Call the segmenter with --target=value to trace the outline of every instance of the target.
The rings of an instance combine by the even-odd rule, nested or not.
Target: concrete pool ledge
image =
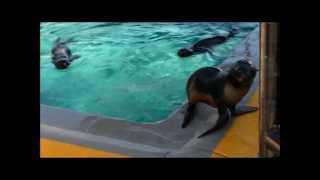
[[[76,112],[66,109],[40,104],[41,138],[57,140],[57,141],[72,144],[79,145],[83,147],[120,154],[131,157],[211,157],[213,150],[228,130],[232,121],[223,129],[205,137],[199,139],[196,137],[215,124],[218,117],[217,110],[203,103],[199,103],[196,109],[196,114],[195,118],[186,129],[180,128],[184,114],[185,105],[175,111],[166,119],[158,123],[148,124],[140,124],[113,118],[108,118],[82,113]],[[259,26],[254,31],[250,32],[246,38],[237,46],[231,54],[220,67],[224,69],[228,68],[228,65],[248,55],[255,65],[259,68]],[[259,75],[257,75],[253,86],[240,104],[246,104],[249,99],[257,89],[259,80]]]
[[[159,157],[169,156],[176,153],[180,150],[185,148],[195,147],[199,153],[205,150],[208,157],[211,152],[211,148],[207,148],[211,143],[212,139],[208,138],[196,139],[197,136],[209,127],[213,126],[215,122],[209,121],[217,119],[217,114],[216,110],[204,104],[199,104],[197,110],[199,115],[186,130],[180,128],[183,116],[183,108],[168,119],[160,123],[154,124],[139,124],[130,122],[87,115],[78,113],[75,117],[74,112],[60,108],[41,105],[41,119],[43,120],[41,124],[41,137],[45,137],[75,144],[79,144],[97,149],[106,150],[113,152],[122,153],[130,156]],[[68,121],[68,123],[63,122]]]

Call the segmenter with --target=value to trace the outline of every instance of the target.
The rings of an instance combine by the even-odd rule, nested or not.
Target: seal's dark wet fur
[[[190,48],[183,48],[179,50],[177,54],[178,54],[179,57],[187,57],[196,54],[208,52],[210,53],[210,48],[214,47],[213,46],[221,44],[227,41],[229,38],[234,37],[234,35],[238,33],[238,30],[236,29],[232,29],[229,33],[229,35],[227,36],[216,36],[209,38],[204,39],[197,42]]]
[[[203,102],[213,107],[218,108],[219,116],[218,120],[215,126],[204,133],[200,137],[204,136],[225,126],[228,121],[232,115],[236,115],[254,111],[258,108],[249,107],[245,107],[237,110],[235,107],[245,95],[248,91],[255,77],[257,69],[253,65],[251,62],[244,60],[239,60],[233,65],[231,69],[227,72],[215,67],[207,67],[201,68],[192,74],[188,80],[186,89],[188,98],[188,105],[186,114],[183,121],[182,128],[184,128],[189,124],[192,119],[194,115],[195,107],[198,102]]]
[[[52,55],[52,62],[58,70],[59,69],[66,69],[70,65],[72,61],[80,57],[79,55],[72,55],[71,50],[67,47],[67,43],[71,42],[73,40],[71,39],[67,40],[69,41],[62,41],[61,38],[56,38],[58,39],[54,42],[54,46],[51,51]]]

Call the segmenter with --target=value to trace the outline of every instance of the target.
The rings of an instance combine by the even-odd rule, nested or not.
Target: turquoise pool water
[[[194,71],[201,67],[219,65],[231,53],[233,48],[250,32],[256,27],[259,23],[217,23],[40,23],[40,103],[53,106],[57,106],[77,111],[108,117],[114,117],[129,121],[142,122],[156,122],[162,120],[184,103],[186,99],[185,85],[188,78]],[[198,40],[218,34],[226,34],[230,26],[239,27],[240,34],[214,49],[214,59],[207,54],[201,54],[182,59],[175,54],[181,47],[186,47]],[[58,36],[64,39],[73,38],[74,40],[69,46],[73,54],[78,54],[82,57],[74,61],[67,70],[57,70],[51,62],[50,53],[53,42]]]

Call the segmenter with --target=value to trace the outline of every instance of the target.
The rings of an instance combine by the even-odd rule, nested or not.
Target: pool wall
[[[184,115],[185,105],[173,112],[169,117],[158,123],[148,124],[140,124],[112,118],[104,118],[88,114],[76,112],[66,109],[40,104],[41,138],[45,138],[52,139],[67,143],[79,145],[105,151],[118,153],[133,157],[210,157],[214,148],[224,135],[232,123],[232,121],[222,130],[202,138],[198,139],[197,136],[215,124],[218,117],[217,110],[205,104],[201,103],[197,106],[195,119],[191,123],[186,129],[181,129],[180,126]],[[255,65],[259,67],[259,27],[258,27],[248,35],[234,50],[231,54],[220,67],[227,68],[232,63],[248,55]],[[259,84],[259,76],[258,74],[249,92],[239,104],[246,104],[248,100],[256,90]]]

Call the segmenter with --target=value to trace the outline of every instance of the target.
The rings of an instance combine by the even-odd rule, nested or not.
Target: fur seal
[[[51,51],[52,57],[52,62],[58,70],[59,69],[65,69],[70,65],[72,61],[80,57],[79,55],[72,55],[71,50],[65,45],[73,40],[70,39],[66,41],[62,41],[61,38],[57,38],[54,43],[54,46]]]
[[[187,57],[196,54],[208,52],[212,57],[213,55],[210,49],[211,48],[216,45],[222,44],[239,32],[238,29],[232,28],[228,35],[229,36],[216,36],[209,38],[203,39],[197,42],[190,48],[183,48],[179,50],[177,54],[178,54],[179,57]]]
[[[189,124],[193,117],[196,104],[199,102],[205,103],[215,108],[218,108],[219,117],[215,126],[210,129],[199,136],[199,138],[204,136],[223,127],[228,121],[231,117],[231,115],[238,115],[258,110],[256,107],[243,106],[235,108],[240,101],[247,93],[250,88],[258,70],[254,66],[250,61],[244,60],[240,60],[230,66],[232,67],[228,71],[224,71],[219,68],[213,67],[204,67],[199,69],[192,74],[188,80],[186,88],[188,100],[187,110],[182,124],[182,128],[184,128]]]

